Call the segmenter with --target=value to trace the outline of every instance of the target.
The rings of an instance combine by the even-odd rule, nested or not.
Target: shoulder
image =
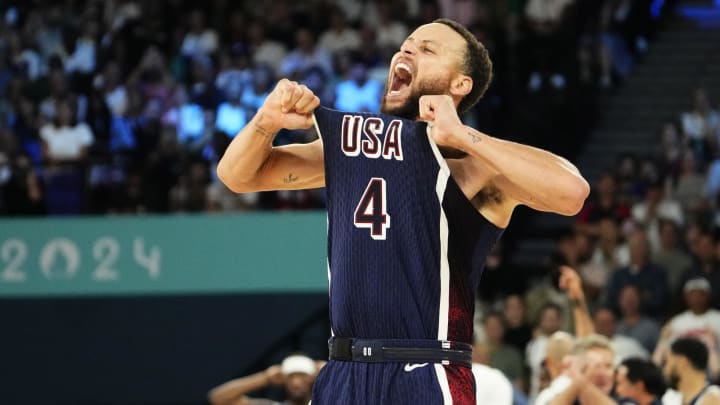
[[[714,405],[719,403],[720,399],[720,387],[716,385],[711,385],[706,389],[699,402],[698,405]]]

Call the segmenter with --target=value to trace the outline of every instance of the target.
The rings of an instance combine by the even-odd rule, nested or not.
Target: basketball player
[[[708,350],[705,344],[696,338],[684,337],[676,340],[672,343],[663,370],[664,376],[670,388],[679,392],[682,396],[682,405],[711,405],[720,404],[720,387],[710,384],[707,378]],[[663,403],[671,402],[663,398]]]
[[[235,138],[217,167],[220,179],[235,192],[326,187],[328,212],[328,267],[331,321],[330,360],[317,377],[313,390],[312,404],[475,404],[471,367],[471,344],[475,293],[487,254],[510,221],[514,208],[521,203],[538,210],[568,215],[577,214],[589,192],[588,184],[569,161],[542,150],[495,138],[463,125],[458,116],[473,106],[489,86],[492,68],[486,49],[462,25],[444,19],[419,27],[407,38],[392,60],[380,114],[343,113],[318,107],[319,99],[303,85],[282,79],[253,118]],[[273,136],[281,129],[310,128],[314,123],[321,139],[309,144],[272,147]]]

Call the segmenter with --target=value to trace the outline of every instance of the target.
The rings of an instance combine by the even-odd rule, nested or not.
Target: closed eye
[[[421,46],[421,50],[425,53],[432,54],[436,54],[436,52],[430,48],[426,46]]]

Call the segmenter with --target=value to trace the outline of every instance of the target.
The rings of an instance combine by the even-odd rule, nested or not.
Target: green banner
[[[191,293],[308,291],[327,291],[326,238],[326,214],[322,212],[306,213],[263,213],[220,215],[188,215],[12,219],[0,220],[0,297]]]

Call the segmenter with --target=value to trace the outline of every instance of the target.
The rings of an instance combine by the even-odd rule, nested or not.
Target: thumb
[[[419,116],[420,120],[427,121],[435,121],[435,110],[434,105],[432,102],[432,98],[428,96],[422,96],[419,101]]]

